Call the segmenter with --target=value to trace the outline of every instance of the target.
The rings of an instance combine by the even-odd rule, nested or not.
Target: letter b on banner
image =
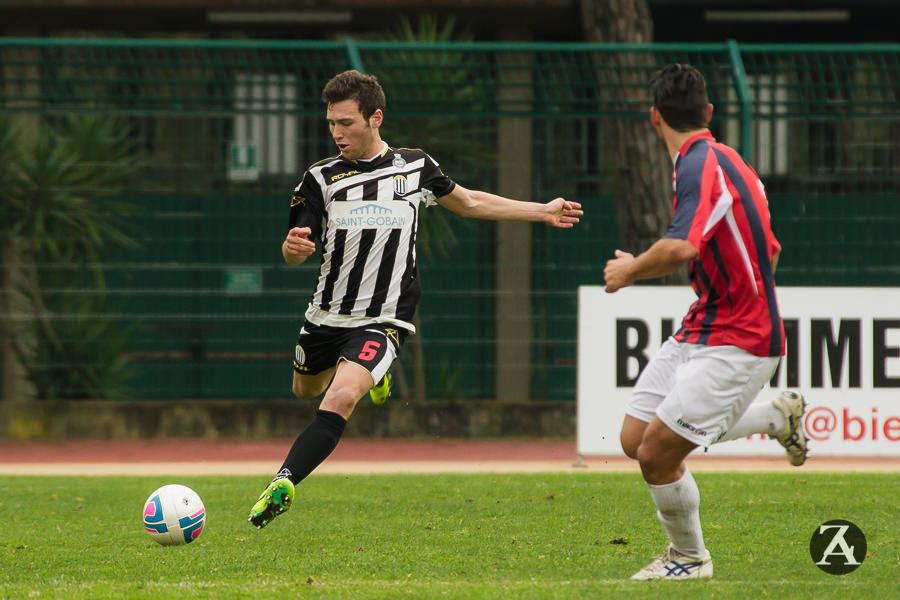
[[[646,322],[636,319],[616,319],[616,387],[632,387],[649,360],[645,351],[649,342],[649,328]],[[629,366],[633,365],[637,361],[633,376],[629,376]],[[628,333],[633,331],[635,335]]]

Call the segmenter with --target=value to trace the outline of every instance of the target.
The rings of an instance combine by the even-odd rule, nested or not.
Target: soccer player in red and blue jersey
[[[712,561],[704,543],[699,517],[699,490],[684,460],[696,448],[757,433],[768,433],[785,447],[790,463],[799,466],[806,460],[807,446],[801,422],[806,403],[799,392],[785,390],[772,401],[752,402],[773,374],[784,351],[784,330],[778,307],[774,277],[780,246],[772,231],[765,189],[754,170],[735,150],[714,140],[707,127],[713,113],[702,74],[689,65],[671,64],[656,73],[651,83],[650,121],[674,162],[674,201],[672,221],[664,236],[638,257],[618,249],[604,269],[606,292],[613,293],[639,280],[669,274],[689,262],[691,284],[697,296],[675,334],[666,341],[641,374],[633,390],[621,432],[621,443],[627,456],[637,459],[670,542],[666,551],[633,575],[632,579],[684,579],[712,577]]]

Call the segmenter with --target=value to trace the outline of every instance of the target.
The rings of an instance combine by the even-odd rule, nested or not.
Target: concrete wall
[[[4,437],[11,439],[98,439],[195,437],[208,438],[293,438],[303,430],[315,413],[318,402],[284,401],[249,402],[239,401],[149,401],[140,402],[74,401],[49,404],[33,404],[27,414],[20,415],[6,424]],[[380,407],[362,401],[347,425],[346,435],[354,437],[444,437],[467,438],[490,437],[534,437],[563,438],[574,437],[576,422],[574,402],[533,402],[516,404],[489,402],[403,404],[391,401]]]

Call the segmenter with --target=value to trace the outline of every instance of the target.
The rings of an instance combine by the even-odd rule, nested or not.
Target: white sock
[[[696,483],[690,471],[686,467],[682,478],[675,482],[663,485],[649,485],[651,496],[657,508],[657,516],[667,534],[673,548],[682,554],[694,558],[704,558],[709,555],[704,544],[699,515],[700,494]]]
[[[784,432],[787,425],[784,415],[771,401],[766,400],[752,404],[731,428],[718,442],[742,438],[756,434],[778,435]]]

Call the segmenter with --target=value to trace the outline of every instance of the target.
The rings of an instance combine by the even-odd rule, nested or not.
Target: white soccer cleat
[[[806,404],[803,395],[796,391],[783,391],[772,401],[773,405],[781,411],[785,418],[786,424],[786,432],[773,437],[785,448],[789,462],[794,466],[801,466],[806,460],[809,450],[803,426],[803,416],[805,412]]]
[[[657,557],[649,564],[630,577],[634,580],[676,580],[709,578],[713,577],[713,564],[708,552],[704,558],[689,557],[669,546],[665,552]]]

